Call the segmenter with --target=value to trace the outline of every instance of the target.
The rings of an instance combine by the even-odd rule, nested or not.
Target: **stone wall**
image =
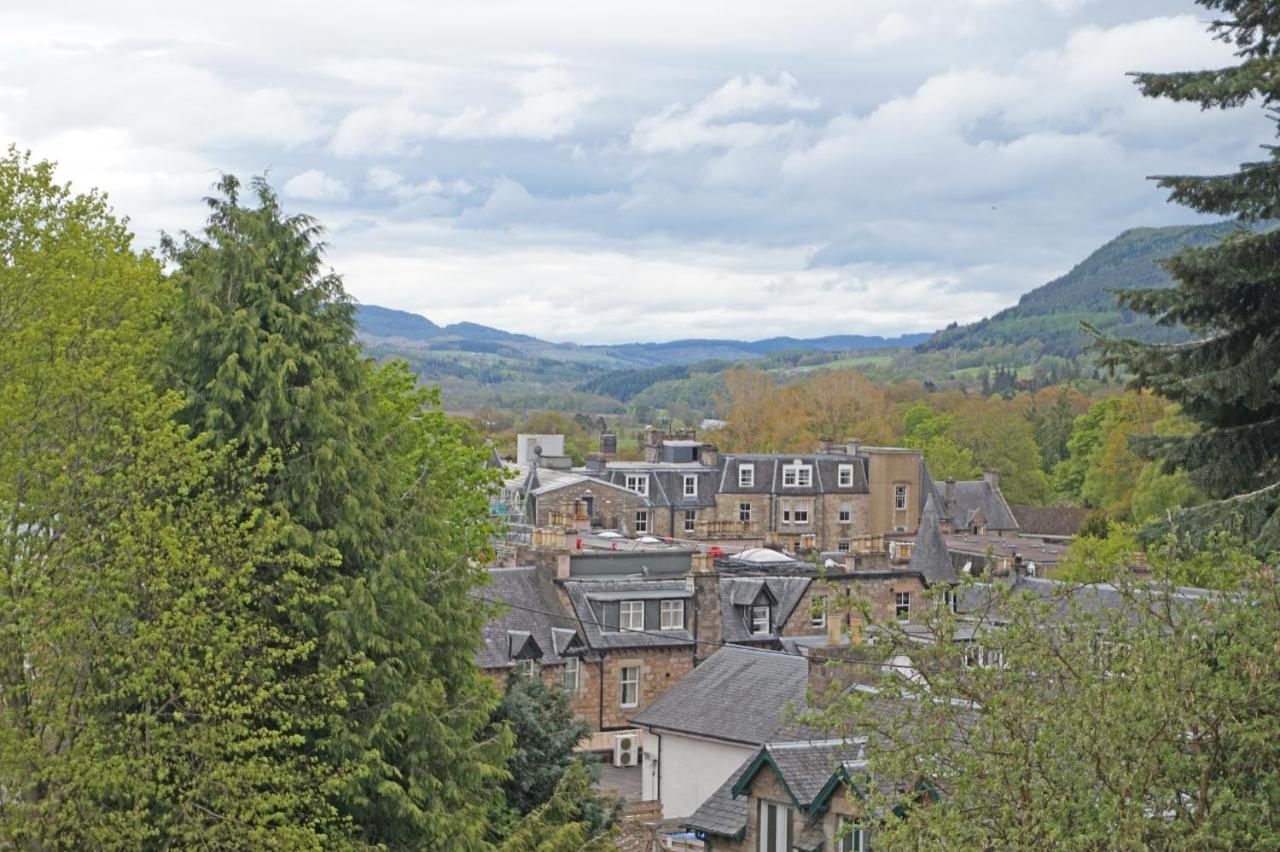
[[[536,497],[536,513],[534,522],[536,526],[548,526],[553,513],[573,513],[575,501],[580,500],[585,492],[590,492],[593,499],[593,519],[606,528],[620,528],[630,534],[634,533],[635,512],[642,507],[643,498],[636,494],[596,481],[587,481],[566,486]],[[651,520],[657,510],[649,509]]]
[[[605,653],[603,661],[603,709],[600,721],[601,729],[633,727],[628,720],[641,712],[647,705],[681,680],[693,667],[693,648],[687,646],[675,648],[618,650]],[[636,707],[621,707],[621,668],[637,665],[641,668],[638,702]]]

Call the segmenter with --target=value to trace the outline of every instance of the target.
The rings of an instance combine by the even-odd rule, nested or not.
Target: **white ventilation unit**
[[[639,759],[639,737],[636,733],[616,735],[614,739],[613,763],[614,767],[624,767],[637,766]]]

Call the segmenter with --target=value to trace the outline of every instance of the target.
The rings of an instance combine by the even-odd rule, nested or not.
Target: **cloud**
[[[569,74],[561,68],[541,67],[518,76],[512,83],[519,100],[505,110],[473,105],[452,114],[442,114],[419,107],[412,97],[404,96],[390,102],[354,109],[343,118],[330,142],[330,150],[341,156],[398,154],[414,143],[430,139],[461,141],[491,139],[553,140],[571,132],[582,109],[597,97],[595,90],[575,86]]]
[[[750,116],[773,111],[784,113],[816,110],[820,105],[818,101],[801,93],[796,79],[786,72],[780,72],[774,83],[756,74],[735,77],[690,107],[677,103],[659,113],[637,121],[631,133],[631,145],[645,153],[681,151],[700,146],[727,148],[755,145],[791,133],[797,126],[794,121],[745,120]]]
[[[464,180],[442,181],[434,176],[418,182],[410,182],[394,170],[379,165],[369,169],[366,178],[366,182],[369,188],[376,192],[389,195],[400,201],[407,201],[423,196],[459,196],[466,195],[474,191],[476,187]]]
[[[283,185],[284,195],[300,199],[323,201],[340,201],[350,197],[350,189],[345,181],[330,176],[318,169],[310,169],[291,178]]]

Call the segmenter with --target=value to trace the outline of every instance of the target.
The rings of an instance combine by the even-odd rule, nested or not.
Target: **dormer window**
[[[842,464],[838,466],[838,486],[842,488],[849,488],[853,486],[853,464]]]
[[[643,631],[644,627],[644,601],[622,601],[619,606],[619,630]]]
[[[754,487],[754,464],[746,463],[740,463],[738,467],[738,484],[740,488]]]
[[[798,461],[782,466],[782,483],[784,487],[810,487],[812,483],[812,466]]]
[[[627,475],[625,481],[625,486],[627,489],[643,496],[648,496],[649,490],[649,479],[648,475],[640,474]]]
[[[770,606],[753,606],[750,611],[751,619],[751,635],[768,635],[771,631]]]
[[[683,495],[686,497],[696,497],[698,492],[698,477],[695,475],[689,475],[687,474],[683,476]]]

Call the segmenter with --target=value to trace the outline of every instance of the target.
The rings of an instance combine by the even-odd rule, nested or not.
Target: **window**
[[[910,592],[897,592],[895,595],[895,613],[898,621],[908,621],[910,617],[910,606],[911,596]]]
[[[697,483],[698,485],[698,477],[695,475],[686,475],[683,476],[683,493],[685,497],[696,497],[698,492]]]
[[[635,515],[635,533],[646,533],[649,531],[648,518],[648,510],[638,510]]]
[[[738,483],[739,487],[754,487],[754,465],[740,463],[738,467]]]
[[[566,658],[562,679],[562,685],[565,691],[571,694],[577,694],[580,684],[580,659],[576,657]]]
[[[896,485],[894,491],[894,509],[900,511],[907,509],[907,485]]]
[[[784,509],[782,512],[782,523],[790,525],[791,521],[791,511],[788,509]]]
[[[811,611],[811,626],[815,628],[825,628],[827,625],[827,616],[828,602],[826,596],[814,598]]]
[[[697,514],[696,510],[686,510],[684,513],[684,532],[688,534],[696,533]]]
[[[619,630],[628,630],[639,631],[644,629],[644,601],[622,601],[619,606]]]
[[[812,466],[798,462],[783,465],[783,487],[809,487],[812,483]]]
[[[684,628],[684,600],[662,600],[660,607],[660,630],[680,630]]]
[[[839,827],[839,838],[837,848],[840,852],[865,852],[869,848],[866,842],[866,832],[846,817],[841,817]]]
[[[770,606],[755,606],[751,608],[751,633],[754,635],[765,635],[771,632]]]
[[[759,800],[759,841],[758,848],[759,852],[789,852],[792,848],[792,809],[782,804]]]
[[[838,515],[838,521],[842,524],[847,524],[851,523],[852,508],[852,504],[848,502],[843,502],[839,504]]]
[[[943,591],[943,606],[952,612],[957,612],[957,604],[956,595],[954,587],[948,586]]]
[[[649,479],[647,475],[627,475],[625,481],[625,487],[634,492],[646,496],[648,495],[648,481]]]
[[[795,524],[800,525],[807,525],[809,522],[809,512],[807,508],[803,509],[798,508],[793,511],[793,519]]]
[[[752,519],[752,504],[745,502],[739,503],[739,521],[745,523],[750,523]]]
[[[853,487],[853,465],[849,464],[842,464],[838,466],[838,486],[844,488]]]
[[[851,548],[851,542],[847,539],[839,539],[837,545],[837,550],[840,552],[849,552]]]
[[[1003,651],[989,650],[979,644],[975,644],[967,650],[963,659],[966,668],[1004,668]]]
[[[516,661],[515,666],[516,673],[525,677],[534,677],[538,672],[538,665],[536,660],[528,659]]]
[[[620,705],[625,708],[638,706],[640,666],[623,666],[620,670]]]

